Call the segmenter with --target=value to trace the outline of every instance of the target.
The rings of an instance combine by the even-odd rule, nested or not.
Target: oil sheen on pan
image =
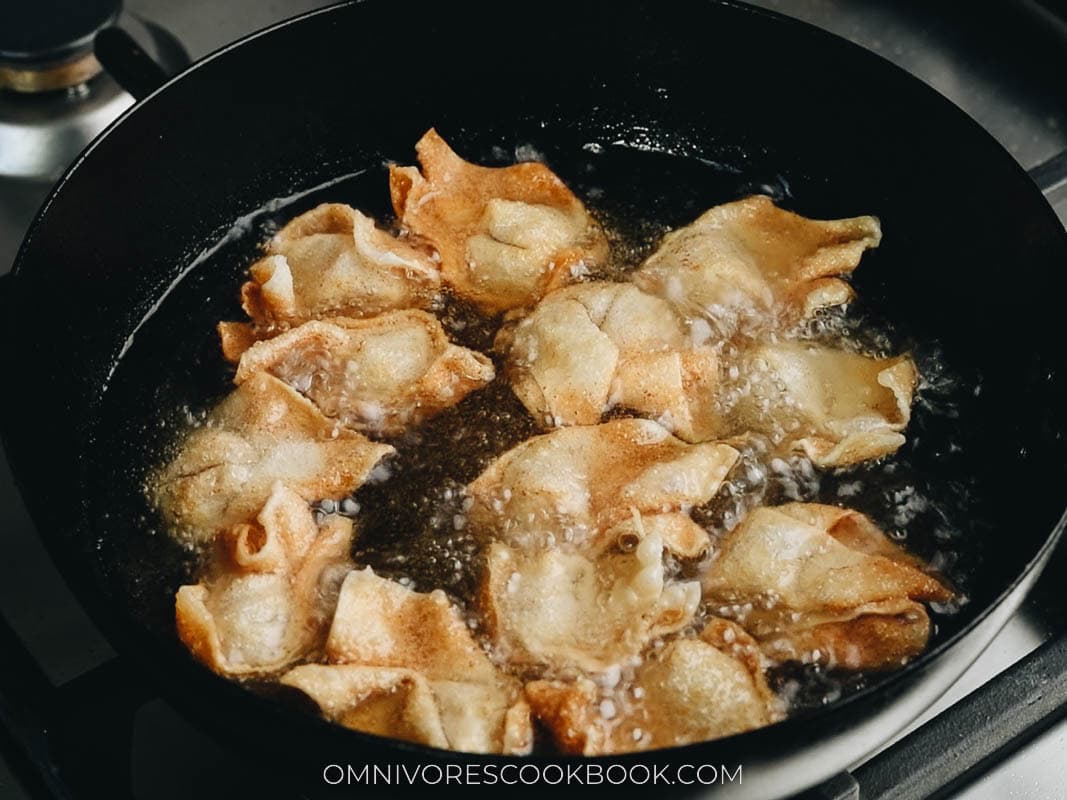
[[[925,365],[885,323],[867,318],[849,280],[883,238],[876,208],[847,219],[809,220],[763,194],[733,196],[682,221],[611,211],[612,187],[569,186],[532,152],[504,167],[470,163],[432,129],[416,144],[417,164],[362,174],[355,204],[334,186],[261,228],[258,252],[213,288],[237,299],[199,362],[203,398],[168,413],[169,444],[145,476],[144,490],[171,547],[186,556],[185,581],[170,599],[180,641],[209,669],[283,701],[303,695],[338,725],[440,748],[479,753],[615,754],[709,740],[766,725],[860,687],[870,677],[903,667],[936,637],[936,620],[966,601],[943,551],[934,557],[904,541],[910,523],[934,503],[908,475],[909,426],[951,381]]]

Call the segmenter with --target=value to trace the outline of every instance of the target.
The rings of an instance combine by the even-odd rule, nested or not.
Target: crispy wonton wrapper
[[[730,432],[753,431],[774,435],[782,445],[805,454],[817,465],[822,467],[843,466],[891,454],[906,441],[902,432],[909,421],[918,375],[914,362],[906,355],[884,359],[874,358],[809,343],[787,342],[758,346],[741,356],[740,376],[752,386],[727,415]]]
[[[397,434],[448,407],[457,404],[471,392],[486,385],[494,378],[494,368],[488,357],[450,342],[439,321],[432,315],[419,310],[393,311],[365,320],[341,318],[307,322],[279,336],[255,344],[242,355],[234,381],[240,384],[259,372],[268,372],[301,392],[325,414],[350,428],[382,434]]]
[[[251,280],[241,287],[242,305],[256,328],[286,327],[324,316],[367,317],[392,309],[427,308],[439,291],[440,273],[431,253],[375,227],[374,221],[347,205],[334,203],[321,205],[291,220],[268,242],[267,255],[251,266]],[[251,329],[242,323],[221,323],[224,354],[235,361],[243,350],[242,339]]]
[[[533,304],[551,289],[567,284],[607,257],[607,244],[603,234],[577,198],[554,173],[541,163],[521,163],[503,168],[486,168],[462,160],[432,128],[415,146],[421,168],[390,166],[390,191],[395,212],[403,225],[435,246],[440,254],[442,277],[451,290],[490,314]]]
[[[654,526],[672,551],[690,558],[704,546],[687,515],[690,509],[713,498],[738,457],[736,449],[721,443],[690,445],[676,438],[655,421],[635,419],[620,419],[593,426],[564,428],[529,439],[501,455],[467,488],[474,502],[468,515],[475,531],[523,549],[549,544],[587,552],[601,549],[605,537],[613,540],[625,532],[635,533],[635,513],[645,527]],[[656,515],[667,515],[678,519],[651,521]]]
[[[545,666],[555,672],[574,668],[595,672],[633,661],[653,638],[678,631],[690,622],[700,602],[700,587],[697,581],[675,582],[666,580],[663,561],[664,543],[656,532],[646,535],[630,553],[609,548],[594,557],[552,549],[523,553],[500,542],[492,543],[480,598],[495,648],[509,663]]]
[[[469,680],[480,683],[489,683],[500,677],[497,669],[472,636],[465,622],[440,589],[424,594],[377,575],[369,568],[351,572],[345,580],[327,642],[326,653],[331,662],[412,669],[434,680]]]
[[[871,669],[898,666],[924,649],[930,632],[929,618],[921,601],[947,602],[953,593],[940,582],[920,569],[918,561],[891,542],[869,519],[855,511],[824,505],[794,503],[776,507],[755,509],[726,537],[704,580],[705,597],[717,613],[733,617],[759,640],[766,655],[778,661],[815,661],[852,669]]]
[[[566,753],[586,756],[614,754],[675,746],[714,739],[771,724],[781,716],[780,705],[767,685],[757,644],[739,627],[727,621],[713,618],[698,638],[677,639],[650,653],[631,680],[611,687],[582,677],[574,681],[540,680],[526,684],[526,694],[535,716],[549,731],[557,745]]]
[[[687,442],[711,439],[717,425],[714,403],[718,369],[715,352],[706,342],[712,331],[703,320],[691,325],[682,321],[667,302],[626,283],[591,282],[556,290],[543,299],[529,316],[502,331],[496,346],[508,353],[508,376],[515,393],[534,417],[547,426],[597,424],[604,413],[617,405],[655,419]]]
[[[342,577],[352,567],[348,556],[354,528],[350,519],[330,514],[318,524],[306,500],[280,482],[276,484],[255,521],[236,524],[215,542],[213,557],[204,578],[196,585],[181,586],[176,595],[176,620],[179,636],[196,658],[221,674],[234,676],[273,673],[323,647]]]
[[[327,717],[354,729],[443,748],[478,753],[527,753],[533,744],[529,710],[517,681],[500,672],[474,640],[462,618],[440,590],[424,595],[378,576],[368,569],[351,572],[343,584],[326,648],[331,664],[298,666],[282,677],[282,683],[299,689],[315,700]]]
[[[769,197],[757,195],[709,209],[694,222],[667,235],[660,246],[633,276],[633,281],[644,290],[669,300],[685,317],[702,317],[727,334],[744,325],[769,316],[787,321],[812,316],[817,309],[842,304],[852,297],[851,287],[839,278],[853,272],[865,250],[878,246],[882,237],[878,219],[870,216],[827,221],[811,220],[776,207]]]
[[[376,443],[327,419],[314,405],[276,377],[260,372],[241,384],[213,410],[206,421],[185,439],[176,458],[155,478],[154,498],[179,535],[202,542],[238,523],[252,520],[266,501],[278,479],[307,501],[343,498],[360,486],[378,461],[395,450],[390,446]]]

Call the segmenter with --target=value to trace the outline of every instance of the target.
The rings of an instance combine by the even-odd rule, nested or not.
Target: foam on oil
[[[128,461],[110,476],[123,492],[118,506],[136,507],[145,531],[161,532],[151,510],[144,507],[144,483],[154,466],[169,459],[184,431],[203,423],[206,411],[232,387],[213,332],[217,320],[241,318],[235,297],[243,272],[278,225],[322,201],[349,202],[386,223],[384,168],[354,172],[322,186],[271,202],[238,222],[180,273],[129,339],[112,375],[109,393],[116,415],[137,404],[156,411],[122,420],[130,436],[120,447]],[[935,348],[914,348],[861,301],[856,307],[825,312],[783,336],[828,344],[879,358],[911,348],[922,376],[906,446],[890,459],[822,472],[800,455],[781,456],[773,435],[750,438],[741,448],[741,458],[716,498],[693,515],[718,540],[756,506],[796,500],[832,503],[857,508],[965,590],[966,570],[961,567],[958,521],[971,499],[966,481],[947,484],[924,472],[923,447],[962,448],[949,437],[924,442],[930,420],[953,420],[959,394],[971,389],[944,367]],[[359,520],[353,559],[418,590],[444,589],[467,614],[472,630],[481,626],[473,600],[480,577],[480,543],[466,524],[470,502],[464,487],[501,453],[542,430],[515,397],[502,376],[489,386],[402,436],[387,439],[397,450],[350,499],[319,503],[321,513],[344,513]],[[651,253],[666,232],[695,218],[702,210],[753,191],[736,169],[680,154],[661,152],[643,142],[590,143],[550,162],[591,209],[608,234],[612,252],[611,267],[591,277],[620,280]],[[131,594],[144,600],[155,625],[172,613],[173,594],[179,584],[196,578],[197,556],[156,534],[133,546],[131,564],[156,560],[158,571],[134,570],[127,576]],[[866,684],[868,675],[830,670],[816,663],[778,669],[771,677],[780,695],[794,709],[823,705]],[[446,297],[437,312],[452,341],[489,354],[497,325],[461,301]],[[634,665],[622,665],[619,675],[603,676],[603,713],[612,716],[627,704],[627,677]],[[729,371],[734,344],[723,343],[725,394],[747,391]],[[670,573],[691,578],[707,565],[670,562]],[[533,145],[521,145],[513,151],[521,160],[543,157]],[[789,184],[762,188],[788,201]],[[935,620],[953,615],[956,605],[933,609]],[[156,353],[177,351],[172,363],[161,367]],[[507,161],[508,152],[486,152],[486,160]],[[662,187],[634,194],[631,186]],[[176,349],[173,343],[175,330],[184,337]]]

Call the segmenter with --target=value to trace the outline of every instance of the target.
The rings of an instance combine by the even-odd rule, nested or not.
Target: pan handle
[[[163,27],[125,11],[113,25],[98,32],[94,40],[94,55],[110,76],[136,100],[141,100],[163,84],[170,77],[190,65],[191,59],[183,44]]]
[[[1067,184],[1067,151],[1063,151],[1030,169],[1027,172],[1047,198],[1059,189]]]
[[[94,53],[97,59],[116,82],[136,100],[143,99],[165,83],[168,77],[164,70],[141,46],[128,32],[118,27],[110,27],[97,32],[94,41]]]

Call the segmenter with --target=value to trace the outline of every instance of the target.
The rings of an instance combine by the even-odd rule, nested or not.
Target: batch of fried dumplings
[[[952,590],[863,515],[847,508],[800,502],[752,508],[733,527],[708,530],[690,515],[720,493],[746,446],[768,460],[799,454],[821,469],[886,457],[902,445],[919,374],[908,355],[881,358],[787,334],[807,318],[851,299],[847,276],[882,235],[874,216],[817,222],[780,209],[762,195],[720,205],[665,236],[652,255],[617,281],[595,279],[611,256],[606,236],[577,197],[541,162],[492,169],[465,162],[431,129],[416,145],[420,168],[390,166],[389,187],[400,230],[394,235],[346,204],[324,204],[291,220],[270,241],[240,292],[249,321],[219,324],[223,356],[236,365],[235,390],[185,436],[150,488],[172,532],[204,553],[199,582],[176,593],[177,631],[194,656],[223,676],[274,680],[307,694],[327,718],[350,728],[461,752],[524,754],[542,740],[564,753],[611,754],[708,740],[771,724],[789,711],[767,684],[767,669],[794,661],[851,670],[891,669],[923,651],[931,631],[925,603],[949,601]],[[388,442],[495,381],[508,385],[543,432],[499,453],[465,489],[466,524],[480,543],[480,589],[460,606],[440,589],[425,594],[351,560],[360,525],[352,495],[394,450]],[[470,303],[499,326],[492,353],[454,345],[434,310],[443,291]]]

